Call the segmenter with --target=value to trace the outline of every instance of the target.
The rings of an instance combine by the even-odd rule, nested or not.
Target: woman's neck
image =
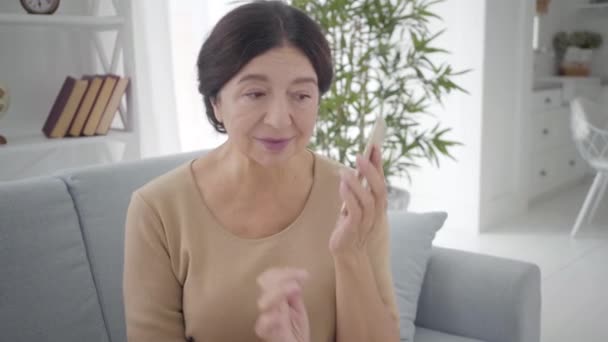
[[[226,178],[232,186],[228,186],[235,190],[233,194],[246,197],[251,197],[269,195],[279,195],[289,189],[296,190],[299,185],[305,184],[309,185],[312,181],[312,166],[314,162],[314,158],[311,152],[304,150],[283,163],[268,167],[262,165],[244,155],[228,142],[218,149],[217,159],[218,165],[222,165]]]

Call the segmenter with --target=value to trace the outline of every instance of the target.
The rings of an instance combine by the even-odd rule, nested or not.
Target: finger
[[[294,280],[278,285],[275,288],[264,292],[258,301],[258,307],[261,312],[267,311],[277,306],[282,302],[287,302],[290,297],[301,293],[301,286]]]
[[[255,331],[258,336],[263,339],[267,339],[273,336],[276,331],[280,328],[281,322],[281,313],[277,310],[273,310],[275,311],[267,312],[259,316],[256,322],[255,327]]]
[[[359,203],[352,190],[348,184],[346,179],[343,178],[340,185],[340,193],[345,205],[348,215],[347,217],[351,220],[352,223],[357,223],[361,221],[362,215],[361,205]]]
[[[385,178],[384,175],[383,163],[382,158],[382,152],[380,147],[376,145],[374,145],[372,151],[371,157],[370,158],[371,162],[375,168],[376,168],[383,179]]]
[[[361,172],[367,180],[370,190],[373,195],[376,207],[381,207],[386,200],[387,193],[385,181],[381,174],[379,173],[377,168],[374,167],[373,162],[368,161],[363,158],[357,158],[357,165]]]
[[[297,314],[302,315],[306,315],[306,309],[302,293],[303,292],[299,291],[297,292],[292,294],[288,296],[288,303]]]
[[[278,284],[291,280],[298,281],[296,282],[303,283],[308,277],[308,273],[306,270],[299,268],[272,268],[265,271],[257,278],[257,282],[259,286],[263,289],[273,288]]]
[[[355,197],[359,206],[360,206],[361,218],[362,223],[366,224],[370,223],[373,218],[373,214],[375,209],[375,205],[374,198],[369,190],[365,188],[357,178],[351,174],[346,175],[346,181],[349,189],[351,190]],[[356,158],[359,160],[360,158]]]

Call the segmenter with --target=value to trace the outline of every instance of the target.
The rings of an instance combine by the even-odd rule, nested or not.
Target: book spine
[[[129,84],[129,79],[123,77],[119,78],[110,98],[107,106],[101,119],[96,131],[96,134],[103,135],[107,134],[111,126],[113,120],[120,106],[121,100],[123,97]]]
[[[83,131],[83,135],[88,136],[96,135],[95,134],[98,126],[102,115],[106,108],[110,97],[112,93],[117,82],[118,77],[114,75],[105,75],[104,80],[90,115],[86,123]]]
[[[77,80],[69,75],[65,80],[61,89],[57,96],[44,125],[42,131],[47,137],[51,137],[51,135],[60,117],[74,87]]]

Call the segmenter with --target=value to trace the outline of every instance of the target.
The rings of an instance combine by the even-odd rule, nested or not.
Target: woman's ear
[[[212,101],[210,101],[213,108],[213,110],[216,120],[222,123],[223,123],[223,120],[220,109],[220,100],[219,93],[218,95],[210,99]]]

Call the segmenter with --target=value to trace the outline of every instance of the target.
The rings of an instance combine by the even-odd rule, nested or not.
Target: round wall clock
[[[60,4],[60,0],[19,0],[22,6],[28,13],[33,14],[52,14],[56,11]]]

